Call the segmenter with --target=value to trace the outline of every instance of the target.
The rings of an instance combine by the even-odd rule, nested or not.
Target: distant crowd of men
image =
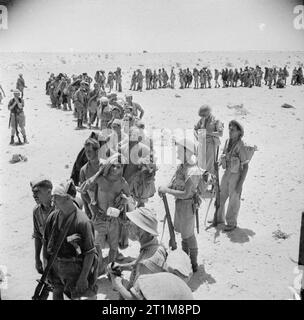
[[[179,86],[180,89],[190,88],[193,84],[194,89],[212,88],[212,80],[214,80],[214,88],[239,87],[237,86],[245,87],[262,86],[262,80],[271,90],[272,87],[283,88],[286,86],[289,73],[286,66],[278,68],[274,67],[273,68],[265,67],[264,72],[258,64],[255,68],[246,66],[245,68],[234,68],[223,68],[222,70],[214,69],[213,75],[211,69],[204,67],[201,69],[195,68],[191,71],[189,68],[183,69],[180,68],[178,72]],[[146,69],[145,74],[139,69],[133,72],[131,79],[131,83],[130,90],[139,91],[143,91],[144,82],[145,80],[145,89],[147,90],[163,88],[168,88],[175,89],[176,74],[172,66],[170,76],[164,68],[152,71],[151,69]],[[299,85],[303,84],[303,72],[302,67],[295,67],[292,72],[291,85]]]

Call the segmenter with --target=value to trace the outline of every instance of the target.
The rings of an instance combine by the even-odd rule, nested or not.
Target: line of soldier
[[[287,67],[277,69],[276,67],[271,68],[265,67],[264,72],[261,67],[257,65],[255,68],[246,66],[245,68],[236,69],[228,68],[223,68],[222,70],[214,69],[214,74],[208,67],[203,67],[202,69],[194,68],[192,73],[189,68],[184,69],[180,68],[178,74],[180,89],[190,88],[192,84],[194,89],[211,88],[212,86],[212,79],[214,79],[214,88],[220,88],[220,77],[223,88],[230,87],[251,87],[256,86],[261,87],[264,79],[264,85],[267,85],[271,90],[273,85],[278,88],[285,88],[289,74]],[[130,90],[138,91],[142,91],[144,80],[146,85],[146,90],[165,88],[175,88],[176,75],[174,71],[174,67],[171,68],[170,77],[164,68],[158,70],[158,73],[156,70],[146,69],[144,76],[140,68],[133,72],[131,79],[131,83]],[[302,67],[297,68],[299,69],[294,68],[293,72],[291,84],[303,84],[303,76]]]
[[[202,173],[194,156],[198,154],[194,143],[188,139],[176,140],[177,156],[182,163],[178,167],[169,184],[158,188],[159,195],[170,194],[175,197],[174,229],[182,236],[181,249],[173,256],[159,241],[156,215],[146,206],[147,200],[155,194],[155,173],[157,169],[155,164],[151,142],[138,122],[133,124],[127,133],[121,130],[121,120],[115,119],[106,139],[103,133],[94,133],[85,141],[84,152],[87,161],[80,169],[77,183],[84,207],[82,212],[80,201],[76,199],[76,186],[71,180],[66,184],[62,184],[53,189],[50,180],[42,178],[30,183],[34,198],[38,205],[33,211],[36,266],[38,272],[42,274],[57,240],[66,220],[74,214],[75,217],[53,267],[48,279],[53,288],[53,299],[63,299],[64,294],[72,299],[78,299],[82,296],[95,297],[97,292],[97,277],[107,271],[114,287],[122,299],[155,299],[162,288],[161,296],[165,299],[192,299],[193,295],[186,284],[192,273],[198,271],[198,247],[194,229],[195,221],[195,200]],[[243,141],[244,129],[240,123],[234,120],[229,122],[229,138],[226,142],[219,162],[225,170],[220,187],[220,207],[216,214],[217,225],[227,222],[224,231],[233,231],[237,226],[237,219],[240,207],[240,199],[243,186],[248,170],[249,156]],[[223,133],[223,124],[213,116],[209,105],[203,105],[199,111],[200,120],[194,128],[196,136],[202,128],[207,131],[206,144],[206,169],[212,174],[215,169],[215,151],[219,145],[219,139]],[[141,248],[138,258],[126,263],[118,250],[128,247],[127,238],[139,242]],[[128,282],[123,281],[121,271],[131,270],[131,276]],[[108,245],[109,249],[108,257],[103,257],[103,250]],[[225,203],[229,197],[229,205],[225,215]],[[40,257],[44,247],[43,262]]]

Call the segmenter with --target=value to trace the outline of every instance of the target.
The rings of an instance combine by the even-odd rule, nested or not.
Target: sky
[[[293,11],[295,6],[304,2],[297,0],[119,0],[14,0],[8,7],[8,30],[0,30],[0,51],[59,52],[73,51],[88,52],[141,52],[145,50],[149,52],[184,52],[217,51],[272,50],[292,51],[297,50],[304,51],[304,29],[298,30],[294,27],[293,22],[296,16]]]

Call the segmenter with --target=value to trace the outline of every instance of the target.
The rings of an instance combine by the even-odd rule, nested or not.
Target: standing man
[[[237,219],[240,207],[240,201],[242,189],[248,170],[248,164],[249,160],[247,154],[244,143],[242,140],[244,134],[244,130],[240,123],[233,119],[229,124],[229,140],[227,140],[221,158],[221,162],[222,166],[225,171],[221,181],[220,190],[220,205],[217,216],[217,223],[220,224],[226,221],[227,223],[224,229],[226,231],[233,231],[237,226]],[[229,197],[229,202],[226,215],[225,217],[225,203]]]
[[[26,88],[25,82],[23,78],[23,75],[21,74],[19,74],[19,76],[17,80],[16,87],[16,89],[20,91],[21,93],[21,98],[23,98],[24,90],[24,88]]]
[[[126,95],[126,103],[127,105],[132,107],[132,112],[133,116],[134,116],[139,119],[143,119],[142,118],[144,114],[144,111],[140,104],[133,102],[133,96],[131,94],[127,94],[129,95]]]
[[[175,199],[174,229],[181,234],[182,242],[182,249],[190,256],[193,272],[198,271],[197,255],[198,257],[198,249],[197,242],[194,231],[195,221],[195,199],[194,201],[201,175],[201,171],[194,160],[193,156],[196,152],[196,148],[193,142],[187,139],[183,139],[175,143],[177,146],[177,157],[182,163],[177,169],[169,185],[167,186],[161,186],[158,191],[160,196],[167,193],[173,195]]]
[[[99,254],[99,274],[103,273],[105,267],[102,255],[102,249],[105,248],[106,241],[109,245],[109,253],[108,262],[114,262],[117,256],[119,243],[120,231],[120,226],[118,218],[120,211],[120,201],[122,194],[126,197],[130,196],[129,187],[126,181],[123,177],[123,164],[119,162],[119,154],[115,154],[107,159],[103,166],[99,169],[97,173],[86,181],[81,187],[81,193],[85,192],[88,190],[93,191],[97,196],[97,202],[95,205],[91,205],[91,209],[94,213],[93,221],[96,232],[96,243]],[[117,216],[109,214],[109,210],[118,212]]]
[[[87,83],[85,81],[81,81],[80,87],[75,93],[73,96],[73,101],[74,103],[77,116],[77,125],[76,129],[82,129],[84,128],[83,123],[85,117],[87,98],[86,87]]]
[[[171,70],[170,79],[171,84],[171,88],[174,89],[175,87],[175,81],[176,77],[174,72],[174,68],[172,66]]]
[[[85,181],[93,176],[98,172],[99,168],[99,164],[98,153],[100,146],[98,141],[92,138],[88,138],[85,142],[84,146],[85,152],[86,158],[87,156],[88,162],[80,169],[79,178],[79,182],[81,186]],[[91,199],[89,193],[85,192],[81,194],[82,201],[83,200],[85,212],[90,219],[93,217],[90,207],[91,203]]]
[[[54,252],[56,244],[68,221],[70,224],[65,238],[49,274],[49,281],[53,287],[53,300],[64,300],[64,293],[72,300],[84,297],[95,297],[98,289],[96,284],[97,276],[97,268],[98,258],[96,249],[94,243],[94,228],[92,223],[82,210],[78,208],[74,202],[72,194],[76,190],[72,182],[62,183],[53,189],[52,194],[55,206],[58,210],[53,211],[47,219],[44,236],[44,247],[43,251],[45,260],[48,260]]]
[[[32,236],[35,242],[35,267],[38,273],[43,274],[43,264],[41,260],[41,255],[43,244],[43,237],[47,219],[50,214],[55,208],[52,204],[52,197],[51,193],[52,189],[52,185],[51,181],[45,178],[42,178],[31,181],[30,184],[32,191],[33,197],[37,204],[33,210],[33,234]]]
[[[216,151],[220,144],[220,138],[223,134],[223,124],[212,115],[210,105],[204,105],[200,107],[198,114],[202,118],[198,122],[194,128],[194,133],[197,139],[198,137],[198,132],[201,128],[206,130],[206,168],[202,168],[213,174],[215,174],[214,165],[215,160],[216,156]]]
[[[24,102],[23,98],[20,97],[20,91],[15,89],[14,93],[14,97],[10,100],[8,104],[8,108],[10,111],[10,116],[9,125],[11,128],[11,138],[10,145],[14,145],[14,137],[16,133],[18,140],[18,144],[22,144],[22,143],[19,137],[18,130],[18,125],[20,128],[21,132],[23,136],[24,142],[27,145],[28,141],[26,137],[25,126],[25,117],[23,109],[24,109]]]

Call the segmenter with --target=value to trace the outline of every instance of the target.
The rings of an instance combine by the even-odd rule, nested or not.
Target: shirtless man
[[[86,180],[90,178],[98,172],[99,168],[99,161],[98,156],[99,146],[99,142],[96,140],[92,138],[88,138],[85,142],[84,147],[86,156],[88,160],[88,162],[80,169],[79,180],[81,186]],[[81,197],[83,201],[86,215],[91,219],[93,215],[90,208],[91,203],[90,192],[86,192],[81,194]]]
[[[94,176],[87,180],[81,187],[81,192],[87,191],[89,189],[97,193],[97,205],[90,205],[94,213],[93,221],[96,233],[96,245],[99,252],[99,275],[103,272],[105,266],[103,262],[102,249],[107,241],[109,245],[109,250],[108,263],[114,262],[116,258],[118,250],[120,227],[118,217],[110,214],[118,209],[118,215],[121,212],[125,204],[126,199],[130,196],[129,187],[126,181],[123,177],[123,164],[119,162],[120,154],[115,154],[107,160]],[[123,163],[125,161],[121,159]]]

